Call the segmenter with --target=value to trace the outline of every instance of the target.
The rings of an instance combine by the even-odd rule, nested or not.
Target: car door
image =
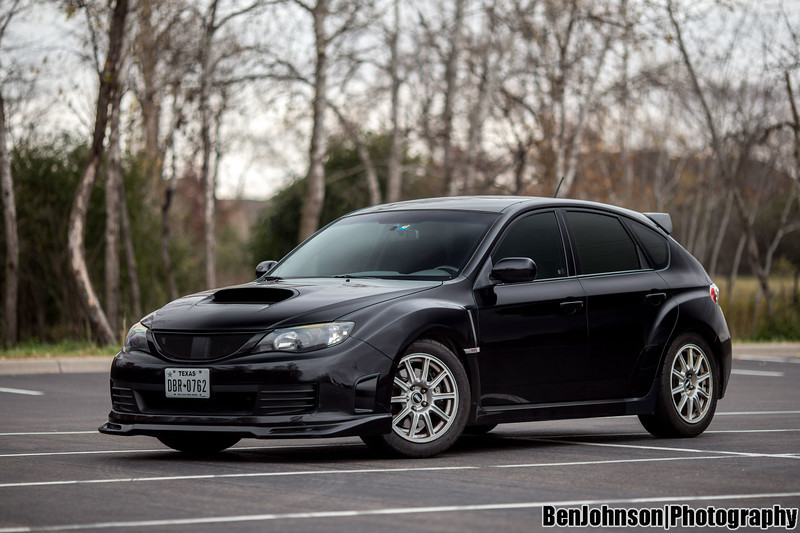
[[[479,360],[482,406],[572,401],[581,398],[582,390],[577,384],[586,378],[587,340],[586,306],[583,288],[575,276],[569,276],[567,257],[561,228],[555,211],[544,211],[524,216],[514,221],[501,237],[491,256],[494,265],[501,259],[511,257],[528,257],[537,264],[537,274],[533,282],[495,283],[476,291],[479,338],[481,349]]]
[[[595,399],[614,399],[646,394],[648,386],[643,389],[635,387],[635,377],[642,364],[656,362],[670,331],[669,322],[672,318],[662,316],[672,307],[665,305],[670,295],[665,282],[649,264],[648,259],[627,230],[621,218],[615,214],[585,210],[566,210],[565,215],[574,249],[578,278],[586,294],[587,302],[589,365],[592,373],[585,384],[587,398]]]

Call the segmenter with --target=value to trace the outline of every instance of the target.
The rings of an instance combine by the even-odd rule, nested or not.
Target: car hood
[[[440,281],[320,278],[313,279],[254,282],[225,288],[206,291],[177,299],[146,317],[142,322],[146,327],[159,331],[262,331],[274,328],[333,321],[345,315],[374,304],[433,288],[442,285]]]

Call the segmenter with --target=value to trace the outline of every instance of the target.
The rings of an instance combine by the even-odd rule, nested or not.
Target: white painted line
[[[736,454],[723,454],[719,452],[711,451],[717,455],[665,457],[609,460],[579,461],[552,463],[504,464],[483,467],[475,466],[419,467],[395,468],[377,468],[344,470],[340,469],[328,470],[273,472],[251,472],[224,474],[200,474],[176,476],[158,476],[150,477],[44,481],[0,483],[0,488],[13,488],[53,486],[99,484],[199,480],[211,480],[215,479],[281,477],[320,475],[334,475],[403,473],[410,472],[484,470],[488,470],[496,468],[538,468],[616,464],[675,461],[710,460],[741,458]]]
[[[746,370],[742,369],[733,369],[730,374],[743,375],[757,376],[774,377],[782,377],[785,375],[784,372],[772,371]]]
[[[388,473],[420,472],[439,471],[451,471],[478,470],[482,467],[472,466],[453,466],[449,467],[418,467],[396,468],[384,468],[341,470],[294,471],[282,472],[257,472],[226,474],[206,474],[175,476],[164,476],[133,478],[123,478],[101,479],[53,481],[34,482],[0,483],[0,488],[12,488],[69,485],[100,484],[169,481],[198,480],[242,478],[281,477],[319,475]]]
[[[738,355],[733,359],[740,360],[763,362],[788,363],[800,363],[800,357],[788,356],[778,356],[758,355],[754,355],[747,354],[743,355]]]
[[[152,528],[176,526],[222,524],[284,520],[351,518],[367,516],[408,515],[439,513],[534,509],[546,506],[563,507],[577,507],[581,506],[649,504],[686,501],[686,495],[647,497],[620,499],[604,499],[561,501],[520,502],[426,507],[384,508],[376,509],[263,514],[152,520],[53,525],[37,527],[31,526],[0,528],[0,533],[13,533],[125,528]],[[693,501],[720,501],[765,499],[769,500],[793,498],[800,496],[800,492],[780,493],[699,495],[691,497]]]
[[[0,387],[0,392],[5,393],[24,395],[36,396],[40,396],[44,395],[44,392],[31,390],[20,389],[12,388]]]
[[[562,444],[573,444],[583,446],[608,447],[615,448],[635,449],[689,453],[715,454],[728,455],[740,457],[767,458],[783,458],[800,459],[795,453],[777,454],[769,454],[720,450],[707,450],[687,448],[680,448],[660,446],[652,446],[625,444],[606,443],[588,442],[556,439],[538,438],[527,439],[527,440],[545,442],[550,442]]]
[[[796,414],[800,414],[800,410],[791,410],[787,411],[761,411],[727,412],[721,412],[719,411],[715,412],[715,416],[752,416],[771,415]]]
[[[67,435],[90,434],[98,434],[100,433],[96,430],[92,431],[51,431],[29,432],[14,432],[0,433],[0,436],[30,436],[53,435]]]

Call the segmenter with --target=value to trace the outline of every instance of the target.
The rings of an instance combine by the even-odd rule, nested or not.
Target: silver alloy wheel
[[[680,349],[673,360],[671,376],[671,391],[672,401],[677,413],[686,423],[695,424],[702,421],[712,404],[714,382],[711,364],[706,354],[696,344],[687,344]]]
[[[424,443],[433,441],[445,434],[457,415],[459,401],[456,381],[450,369],[437,357],[423,353],[412,353],[403,357],[398,365],[398,370],[395,376],[391,400],[393,416],[393,431],[402,438],[412,443]]]

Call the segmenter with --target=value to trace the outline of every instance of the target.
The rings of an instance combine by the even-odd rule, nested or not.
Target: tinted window
[[[327,227],[281,262],[270,274],[283,278],[343,276],[356,277],[449,279],[455,276],[464,266],[497,216],[485,213],[449,211],[395,211],[384,213],[371,213],[346,217]]]
[[[567,272],[563,245],[560,232],[554,212],[546,212],[525,217],[514,222],[503,237],[502,241],[493,255],[493,262],[509,257],[527,257],[533,260],[537,266],[537,272],[536,279],[546,279],[566,276]]]
[[[666,239],[656,231],[640,223],[629,221],[628,225],[630,227],[649,254],[654,263],[654,267],[657,269],[665,268],[669,262],[669,251]]]
[[[589,274],[635,270],[640,269],[639,255],[636,247],[618,218],[595,213],[571,211],[566,214],[576,244],[582,273]]]

